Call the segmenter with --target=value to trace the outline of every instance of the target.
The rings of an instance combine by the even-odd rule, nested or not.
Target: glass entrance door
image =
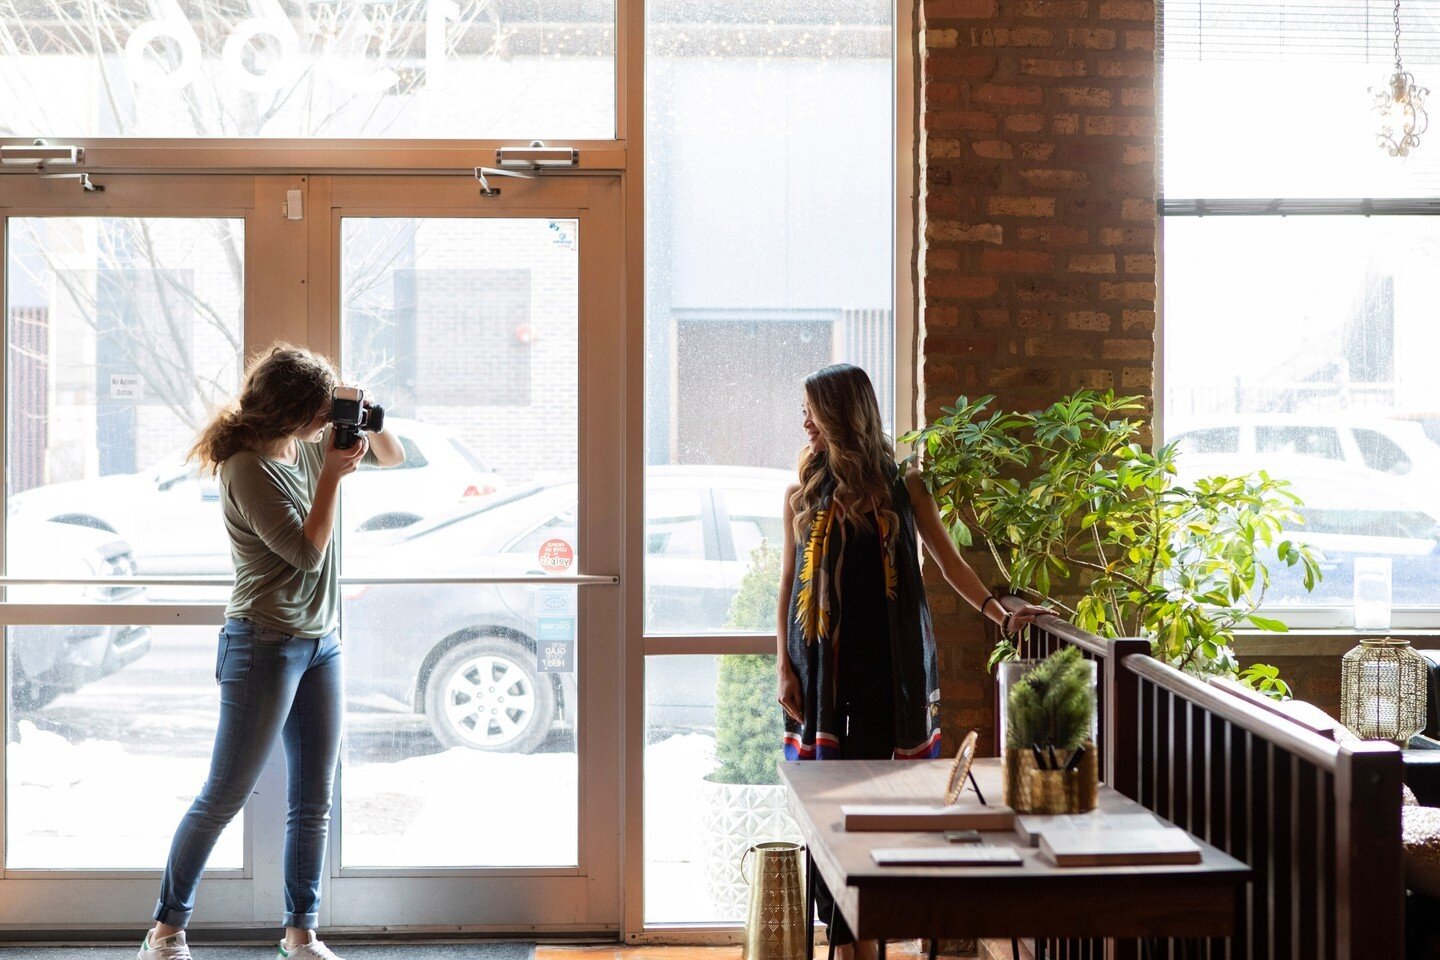
[[[0,180],[5,308],[5,654],[0,923],[142,924],[149,913],[172,828],[204,778],[217,707],[212,668],[229,567],[215,485],[183,462],[197,423],[238,385],[243,356],[281,338],[326,352],[382,406],[407,455],[403,467],[347,477],[341,501],[342,630],[347,666],[347,738],[333,819],[323,924],[607,931],[620,925],[618,749],[620,663],[624,332],[621,307],[618,181],[603,177],[503,182],[498,198],[462,178],[112,177],[98,196],[50,181]],[[274,924],[280,914],[284,763],[276,753],[245,812],[220,842],[201,890],[196,924]]]
[[[619,902],[617,701],[620,600],[623,365],[620,290],[593,279],[618,272],[618,182],[601,180],[502,181],[500,196],[481,196],[474,182],[337,179],[327,184],[334,255],[338,350],[344,376],[374,392],[408,457],[402,468],[357,473],[346,511],[344,631],[353,707],[333,849],[336,922],[525,924],[587,927],[618,925]],[[383,899],[397,876],[414,894],[397,907]]]

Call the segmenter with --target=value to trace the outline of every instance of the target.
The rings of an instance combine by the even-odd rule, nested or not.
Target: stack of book
[[[1098,811],[1086,814],[1059,816],[1023,816],[1016,819],[1016,832],[1027,844],[1039,847],[1042,858],[1059,867],[1190,864],[1202,862],[1201,850],[1190,835],[1181,828],[1166,825],[1150,814],[1106,814]]]

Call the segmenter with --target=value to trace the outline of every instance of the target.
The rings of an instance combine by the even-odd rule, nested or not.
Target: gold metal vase
[[[1004,759],[1006,774],[1006,803],[1017,813],[1049,815],[1083,813],[1095,809],[1098,804],[1098,758],[1095,743],[1086,741],[1080,762],[1074,770],[1052,770],[1040,768],[1031,750],[1006,749]]]
[[[746,861],[754,856],[753,876],[746,876],[750,892],[742,954],[742,960],[804,960],[806,944],[805,894],[803,876],[804,846],[788,842],[765,842],[749,848],[741,858],[741,872],[744,877]]]

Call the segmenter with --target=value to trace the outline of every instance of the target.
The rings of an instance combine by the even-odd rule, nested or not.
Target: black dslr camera
[[[365,402],[362,388],[347,386],[338,386],[333,389],[330,419],[333,426],[334,446],[338,449],[349,449],[357,443],[361,432],[379,433],[383,430],[384,408]]]

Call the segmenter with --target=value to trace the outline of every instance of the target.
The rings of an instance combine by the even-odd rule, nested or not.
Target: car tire
[[[426,686],[425,714],[437,739],[446,747],[463,747],[491,752],[531,753],[548,737],[556,717],[557,699],[551,678],[536,671],[534,651],[519,642],[499,637],[482,637],[464,641],[449,650],[435,663]]]

